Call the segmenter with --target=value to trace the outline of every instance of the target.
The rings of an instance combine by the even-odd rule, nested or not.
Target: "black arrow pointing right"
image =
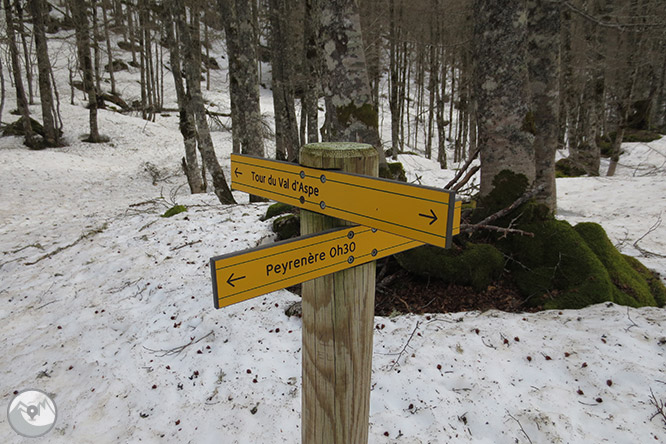
[[[429,214],[425,214],[419,213],[419,216],[426,218],[431,219],[429,225],[432,225],[435,221],[439,220],[432,209],[430,209],[430,216]]]
[[[233,278],[234,274],[233,272],[226,281],[230,286],[235,287],[234,282],[245,278],[247,276],[242,276],[235,278]]]

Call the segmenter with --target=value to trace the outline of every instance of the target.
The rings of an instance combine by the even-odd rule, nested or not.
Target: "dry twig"
[[[154,350],[144,346],[143,348],[149,351],[155,353],[159,357],[169,356],[174,355],[178,355],[188,347],[195,344],[212,335],[215,332],[211,330],[208,334],[196,340],[191,339],[189,343],[176,347],[170,349],[166,349]]]

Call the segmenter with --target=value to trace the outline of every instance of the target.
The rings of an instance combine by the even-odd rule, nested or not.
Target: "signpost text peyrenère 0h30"
[[[345,227],[213,258],[211,262],[215,307],[219,308],[347,268],[368,262],[427,243],[442,247],[450,246],[452,236],[459,234],[461,202],[455,200],[455,192],[343,172],[309,168],[290,163],[242,155],[231,154],[232,188],[315,212],[357,223],[359,226]]]

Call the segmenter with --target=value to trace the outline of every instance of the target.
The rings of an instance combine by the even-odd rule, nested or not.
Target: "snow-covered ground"
[[[259,221],[268,204],[247,204],[247,195],[235,194],[241,205],[221,206],[213,194],[188,196],[179,164],[183,149],[175,115],[158,117],[155,123],[100,110],[100,129],[112,142],[93,146],[77,141],[86,130],[87,111],[78,106],[62,104],[68,147],[29,152],[18,138],[0,138],[0,352],[0,400],[7,405],[16,391],[32,388],[52,393],[59,413],[54,430],[33,442],[76,443],[100,442],[291,443],[300,441],[301,319],[287,317],[283,310],[298,297],[284,290],[218,310],[213,309],[209,257],[257,246],[271,238],[270,221]],[[650,397],[666,402],[666,309],[635,309],[603,304],[576,311],[512,314],[494,311],[375,318],[369,443],[632,443],[666,442],[666,424]],[[666,223],[659,224],[666,208],[666,139],[647,144],[627,144],[616,177],[558,179],[559,215],[573,223],[585,220],[601,223],[619,248],[666,276]],[[433,162],[413,156],[401,156],[410,180],[441,187],[453,175]],[[218,155],[228,177],[230,146],[228,133],[214,133]],[[27,442],[12,431],[4,414],[0,412],[0,443]],[[176,202],[189,210],[168,219],[159,216]],[[657,255],[646,257],[633,244],[640,239],[638,246]]]

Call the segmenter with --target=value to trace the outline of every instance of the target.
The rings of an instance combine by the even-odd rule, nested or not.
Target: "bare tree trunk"
[[[502,170],[508,169],[527,178],[528,184],[532,184],[535,178],[534,137],[528,102],[527,37],[526,9],[518,2],[504,2],[498,3],[491,0],[474,0],[474,10],[478,11],[474,28],[475,48],[477,64],[476,75],[476,93],[478,108],[478,121],[479,129],[478,142],[481,149],[481,196],[487,196],[494,187],[493,180]]]
[[[31,58],[31,46],[28,44],[27,37],[24,25],[23,12],[23,8],[21,3],[19,0],[15,0],[14,5],[17,13],[16,30],[20,36],[24,55],[24,60],[26,76],[26,80],[28,88],[28,98],[30,106],[34,104],[33,81],[33,76]]]
[[[400,126],[402,118],[401,112],[402,108],[399,98],[400,56],[398,49],[398,43],[399,33],[397,19],[395,9],[395,0],[389,0],[389,78],[390,82],[389,97],[389,106],[391,114],[391,125],[392,159],[397,160],[398,153],[401,151],[400,140]]]
[[[136,38],[135,40],[134,11],[134,0],[126,0],[127,4],[126,8],[127,12],[128,28],[129,41],[131,50],[132,60],[132,65],[135,66],[138,64],[136,58],[135,44]]]
[[[180,50],[180,42],[175,39],[173,25],[174,20],[170,9],[166,7],[163,21],[165,29],[165,38],[170,50],[170,64],[174,82],[179,109],[179,128],[184,140],[185,156],[182,161],[184,171],[186,175],[191,193],[195,194],[205,192],[206,188],[203,179],[203,174],[198,164],[197,145],[197,136],[196,125],[190,105],[191,99],[185,89],[182,76]]]
[[[38,65],[38,77],[44,134],[44,141],[47,146],[56,146],[60,143],[58,131],[53,113],[54,104],[51,81],[51,68],[48,53],[47,42],[45,33],[43,0],[30,0],[29,4],[33,21],[33,31],[35,43]]]
[[[292,68],[295,58],[291,50],[296,46],[291,40],[288,27],[290,2],[286,0],[271,0],[270,5],[272,72],[272,78],[276,139],[276,157],[283,160],[298,161],[299,143],[298,126],[296,122],[294,85],[293,84],[294,71]]]
[[[304,109],[301,111],[306,114],[307,120],[307,143],[317,143],[319,140],[318,109],[319,87],[321,75],[321,68],[322,60],[319,39],[318,35],[321,22],[321,9],[320,0],[305,0],[305,8],[304,51],[306,72],[304,86],[303,103]]]
[[[23,85],[15,32],[15,26],[11,6],[8,0],[3,0],[3,4],[5,9],[5,18],[7,25],[7,33],[12,69],[16,91],[17,99],[17,107],[23,119],[24,139],[24,144],[30,148],[35,149],[39,147],[34,138],[30,118],[28,103]]]
[[[256,38],[251,5],[242,0],[220,0],[218,4],[223,14],[224,20],[229,61],[229,72],[231,89],[236,88],[232,93],[232,124],[234,128],[233,137],[239,139],[242,153],[264,157],[263,128],[260,106],[256,46]]]
[[[528,20],[529,42],[528,62],[535,131],[536,129],[534,144],[536,175],[535,186],[543,185],[543,191],[537,195],[537,200],[547,206],[553,213],[556,209],[555,156],[558,145],[559,117],[559,52],[560,20],[561,12],[559,3],[546,0],[528,0]]]
[[[446,142],[446,126],[451,124],[444,119],[445,113],[446,90],[447,74],[448,72],[444,50],[442,50],[441,59],[441,89],[437,89],[437,99],[436,114],[438,137],[438,156],[437,158],[441,168],[444,169],[448,167],[447,163]]]
[[[114,63],[112,50],[110,41],[109,22],[107,13],[106,9],[107,9],[106,0],[104,0],[102,8],[103,16],[103,23],[105,39],[107,55],[111,85],[111,94],[116,95],[116,90],[114,68]]]
[[[328,140],[337,141],[368,142],[378,150],[380,170],[388,168],[378,131],[378,114],[372,99],[372,92],[367,74],[358,7],[356,0],[329,0],[322,5],[322,33],[324,44],[324,58],[326,63],[327,73],[324,92],[330,98],[326,116],[331,123],[331,133]]]
[[[83,72],[83,81],[84,89],[88,95],[89,120],[90,132],[89,137],[85,140],[92,143],[97,143],[103,141],[99,133],[97,119],[97,111],[98,107],[97,98],[97,94],[94,80],[93,65],[90,50],[89,21],[88,23],[88,8],[85,0],[72,0],[72,12],[76,30],[79,64]]]
[[[195,120],[198,137],[199,147],[203,160],[211,174],[215,193],[222,204],[235,204],[236,202],[229,188],[223,171],[216,156],[206,117],[200,83],[200,66],[195,66],[197,57],[194,53],[198,51],[200,55],[201,48],[193,44],[191,33],[185,18],[185,9],[181,0],[171,0],[173,14],[180,33],[180,38],[183,44],[183,55],[187,87],[191,98],[191,105]]]
[[[6,91],[4,73],[2,62],[2,57],[0,57],[0,125],[2,122],[2,115],[4,107],[6,96]]]
[[[91,0],[92,22],[92,45],[94,57],[94,64],[95,82],[97,92],[102,92],[101,83],[101,52],[99,46],[99,33],[98,29],[97,6],[97,0]]]

